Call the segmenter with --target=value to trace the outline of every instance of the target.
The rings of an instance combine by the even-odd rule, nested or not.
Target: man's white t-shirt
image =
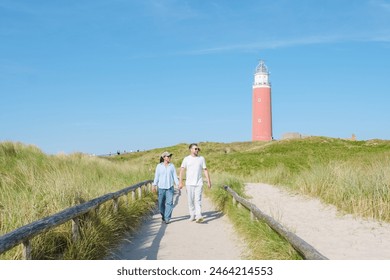
[[[188,155],[190,156],[185,157],[182,162],[181,167],[186,169],[186,185],[203,185],[203,181],[202,172],[203,169],[206,169],[206,163],[204,157],[200,156],[194,156]]]

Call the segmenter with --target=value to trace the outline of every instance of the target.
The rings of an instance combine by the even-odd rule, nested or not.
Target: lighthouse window
[[[261,102],[261,98],[258,98],[258,102],[260,103]]]
[[[258,123],[261,123],[261,119],[258,119]]]

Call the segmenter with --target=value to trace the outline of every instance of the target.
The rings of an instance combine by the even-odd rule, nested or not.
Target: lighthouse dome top
[[[255,74],[254,75],[254,80],[253,87],[270,87],[271,85],[270,81],[269,80],[269,74],[268,69],[263,60],[260,60],[258,65],[257,65]]]
[[[256,73],[260,73],[269,74],[268,69],[263,60],[260,60],[259,63],[256,68]]]

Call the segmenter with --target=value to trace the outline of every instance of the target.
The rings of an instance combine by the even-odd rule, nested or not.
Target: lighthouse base
[[[253,143],[255,141],[271,141],[273,140],[272,136],[267,136],[269,137],[265,136],[259,136],[257,137],[253,137],[252,139]]]

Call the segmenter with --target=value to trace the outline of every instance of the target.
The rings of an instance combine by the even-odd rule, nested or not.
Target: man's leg
[[[196,186],[194,191],[194,195],[195,199],[194,200],[195,208],[195,212],[196,216],[195,217],[197,221],[199,220],[203,220],[202,214],[202,210],[201,206],[202,202],[202,192],[203,186]]]
[[[186,185],[187,195],[188,203],[190,218],[191,221],[195,219],[195,212],[194,195],[194,186],[192,186],[188,185],[187,187]]]

